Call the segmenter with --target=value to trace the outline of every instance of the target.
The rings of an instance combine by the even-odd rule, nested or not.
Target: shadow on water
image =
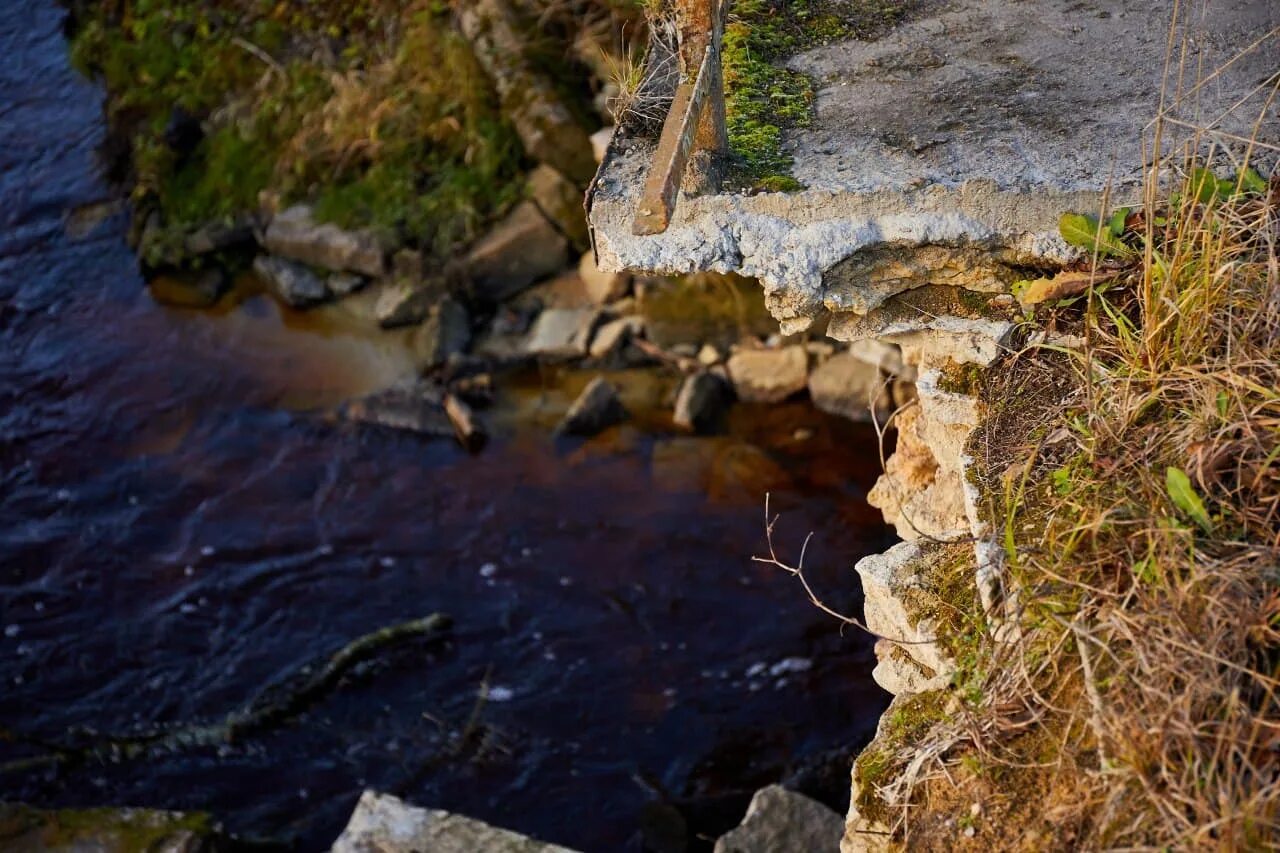
[[[101,140],[100,93],[68,68],[57,8],[41,1],[0,20],[0,543],[0,727],[53,740],[221,717],[269,685],[372,629],[442,610],[457,622],[448,643],[399,647],[351,673],[334,693],[289,724],[229,745],[149,758],[6,776],[3,797],[43,805],[127,804],[212,811],[233,830],[321,849],[337,834],[362,788],[374,787],[587,850],[639,849],[644,825],[665,797],[700,831],[714,833],[736,822],[752,789],[785,776],[838,804],[851,745],[869,736],[885,700],[870,680],[871,642],[820,617],[793,581],[748,559],[763,550],[762,493],[772,489],[785,543],[818,531],[809,558],[815,584],[839,608],[859,608],[851,563],[888,542],[885,529],[863,498],[879,467],[873,432],[796,403],[766,409],[738,406],[725,435],[704,441],[670,435],[654,412],[670,390],[651,377],[621,377],[640,417],[591,441],[554,442],[544,429],[587,377],[550,371],[509,382],[494,414],[498,437],[475,458],[447,443],[331,421],[307,412],[390,383],[412,367],[393,337],[369,338],[328,314],[302,318],[252,295],[221,315],[160,308],[149,297],[122,236],[126,219],[97,175],[94,152]],[[0,762],[31,753],[30,745],[0,742]]]

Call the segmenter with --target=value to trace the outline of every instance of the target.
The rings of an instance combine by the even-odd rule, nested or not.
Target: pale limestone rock
[[[601,128],[590,135],[590,140],[595,158],[598,163],[603,161],[606,152],[616,129],[610,124]]]
[[[591,342],[589,349],[589,355],[593,358],[602,358],[616,351],[624,345],[628,340],[641,334],[644,328],[644,318],[636,315],[619,318],[605,323],[598,328]]]
[[[525,343],[524,349],[527,354],[555,358],[569,358],[588,355],[594,331],[599,319],[599,312],[593,309],[551,308],[543,311],[537,317]]]
[[[316,223],[310,206],[298,205],[284,210],[273,217],[265,232],[264,241],[265,248],[275,255],[333,271],[350,271],[373,277],[382,276],[385,270],[385,252],[380,240],[372,231],[347,231],[331,223]]]
[[[567,261],[568,241],[547,219],[533,202],[523,202],[468,252],[463,265],[470,278],[474,295],[483,302],[500,302],[520,292],[536,281],[561,270]]]
[[[428,314],[436,294],[418,282],[399,281],[385,284],[377,296],[373,314],[382,328],[392,328],[420,323]]]
[[[783,400],[805,388],[808,380],[808,354],[803,346],[794,345],[773,349],[739,349],[730,356],[727,365],[729,375],[739,398],[748,402],[775,403]]]
[[[444,811],[411,806],[393,796],[365,790],[342,834],[333,844],[330,853],[574,853],[566,848],[546,843],[466,817]]]
[[[771,785],[756,792],[740,825],[717,839],[713,853],[837,853],[844,828],[841,817],[821,803],[777,785]]]
[[[928,571],[929,561],[915,542],[902,542],[882,554],[871,555],[860,560],[855,567],[862,581],[864,597],[864,616],[867,628],[894,644],[892,653],[880,655],[872,677],[887,690],[907,684],[917,685],[921,689],[934,689],[945,685],[956,667],[936,643],[936,627],[930,620],[908,612],[905,600],[908,591],[923,584],[922,574]],[[910,659],[921,673],[901,665],[904,657]]]
[[[813,370],[808,379],[809,392],[814,404],[821,410],[857,421],[870,421],[874,415],[877,422],[884,423],[893,409],[885,377],[878,366],[849,353],[840,353],[828,359]]]
[[[605,272],[599,269],[595,262],[593,253],[587,252],[581,257],[578,267],[578,271],[587,292],[593,303],[600,305],[612,302],[625,296],[630,287],[631,275],[621,272]]]

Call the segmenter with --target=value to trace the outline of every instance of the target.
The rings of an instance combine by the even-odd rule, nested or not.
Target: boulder
[[[575,249],[582,251],[590,245],[583,202],[583,193],[576,185],[550,166],[541,163],[530,173],[527,180],[528,193],[530,198],[548,220],[571,241]]]
[[[617,388],[602,377],[596,377],[586,387],[570,407],[566,414],[556,428],[556,433],[562,435],[590,436],[626,419],[628,414],[619,397]]]
[[[251,244],[254,240],[254,223],[249,217],[239,217],[229,222],[216,222],[208,223],[187,234],[183,241],[184,252],[189,256],[197,256]]]
[[[310,269],[302,264],[284,258],[267,255],[260,255],[254,260],[253,270],[276,296],[291,307],[298,308],[306,308],[328,300],[331,295],[325,283]]]
[[[454,428],[443,406],[443,394],[439,389],[420,380],[415,379],[398,383],[388,388],[347,404],[340,413],[351,421],[412,432],[432,437],[454,437]]]
[[[824,411],[856,421],[867,422],[872,419],[873,411],[877,421],[884,424],[892,410],[892,401],[885,377],[877,363],[847,352],[835,355],[814,369],[807,380],[810,394],[816,407]]]
[[[710,367],[720,363],[723,359],[722,354],[718,348],[712,344],[707,343],[700,348],[697,354],[697,359],[699,363],[706,367]]]
[[[363,288],[367,282],[365,278],[357,274],[344,272],[330,274],[326,281],[328,289],[336,296],[341,297],[349,295]]]
[[[712,373],[703,371],[692,375],[684,380],[678,392],[673,418],[674,423],[681,428],[698,433],[712,432],[717,428],[731,399],[731,390],[724,380]]]
[[[519,205],[487,235],[471,248],[462,265],[470,279],[474,296],[481,301],[492,303],[500,302],[520,292],[536,281],[562,269],[567,261],[568,241],[547,219],[533,202],[527,201]]]
[[[805,388],[808,380],[808,354],[803,346],[794,345],[773,349],[739,349],[729,359],[727,365],[729,375],[739,398],[749,402],[773,403],[781,401]]]
[[[587,355],[592,336],[599,319],[599,312],[593,309],[550,308],[539,314],[526,340],[524,349],[527,354],[555,358],[573,358]]]
[[[464,353],[471,337],[470,320],[466,307],[454,299],[446,296],[437,303],[427,319],[415,333],[411,344],[418,358],[420,369],[431,369],[444,364],[453,356]]]
[[[616,351],[630,339],[641,334],[644,328],[644,319],[639,316],[627,316],[610,321],[600,326],[592,339],[589,349],[589,353],[592,358],[603,358]]]
[[[597,267],[593,252],[587,252],[581,258],[577,268],[587,293],[594,304],[601,305],[612,302],[626,296],[631,284],[631,278],[629,274],[622,272],[611,273],[602,271]]]
[[[421,282],[405,281],[397,281],[385,285],[379,294],[374,309],[374,313],[379,325],[385,328],[392,328],[419,323],[428,316],[433,303],[440,296],[437,290],[424,286]]]
[[[330,853],[478,853],[574,853],[569,849],[546,843],[463,816],[444,811],[410,806],[394,796],[364,791],[345,829],[332,846]]]
[[[376,235],[368,230],[348,231],[330,223],[316,223],[310,206],[298,205],[282,211],[273,217],[264,234],[264,246],[273,254],[333,271],[350,271],[373,277],[383,276],[385,270],[385,254],[383,245]]]
[[[838,853],[841,839],[844,833],[844,819],[825,805],[777,785],[771,785],[755,793],[741,825],[717,839],[713,853],[784,853],[789,850],[798,853]]]

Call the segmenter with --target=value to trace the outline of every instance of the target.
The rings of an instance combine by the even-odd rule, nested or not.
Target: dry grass
[[[1211,159],[1184,158],[1177,192],[1165,195],[1152,180],[1145,207],[1132,217],[1126,239],[1137,251],[1116,279],[1048,319],[1082,326],[1089,343],[1074,356],[1026,349],[995,370],[1008,373],[1030,358],[1056,362],[1074,386],[1062,407],[1045,408],[1018,430],[1020,444],[984,455],[982,432],[971,447],[974,457],[1005,460],[981,473],[1014,607],[1000,641],[981,631],[964,654],[945,718],[878,755],[873,794],[891,831],[911,849],[1271,849],[1280,844],[1280,417],[1280,178],[1258,192],[1240,192],[1242,180],[1216,194],[1203,191],[1201,164],[1223,158],[1206,136],[1189,145]],[[985,396],[998,417],[1008,398],[991,388]]]

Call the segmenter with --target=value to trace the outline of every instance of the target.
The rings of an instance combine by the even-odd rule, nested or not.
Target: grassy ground
[[[373,226],[394,231],[409,243],[443,256],[469,240],[521,193],[520,176],[528,165],[517,137],[502,114],[492,87],[454,23],[451,5],[443,0],[362,0],[355,2],[284,0],[85,0],[74,4],[72,54],[79,68],[104,80],[112,129],[127,143],[126,174],[141,209],[155,209],[176,230],[256,209],[263,190],[287,201],[313,201],[321,218],[347,226]],[[581,9],[560,3],[541,20],[529,52],[546,61],[585,112],[588,72],[567,56],[575,21],[597,21],[614,7],[583,0]]]
[[[1217,176],[1187,163],[1183,185],[1166,198],[1151,189],[1145,207],[1119,216],[1109,237],[1094,220],[1092,286],[1035,308],[1034,326],[1087,337],[1082,353],[1043,344],[1012,354],[981,380],[987,421],[969,447],[1013,596],[1004,629],[995,631],[971,596],[960,603],[980,627],[953,649],[960,667],[951,689],[900,704],[875,749],[859,760],[864,815],[882,820],[910,849],[1260,849],[1280,845],[1280,701],[1280,301],[1280,183],[1247,170]]]

